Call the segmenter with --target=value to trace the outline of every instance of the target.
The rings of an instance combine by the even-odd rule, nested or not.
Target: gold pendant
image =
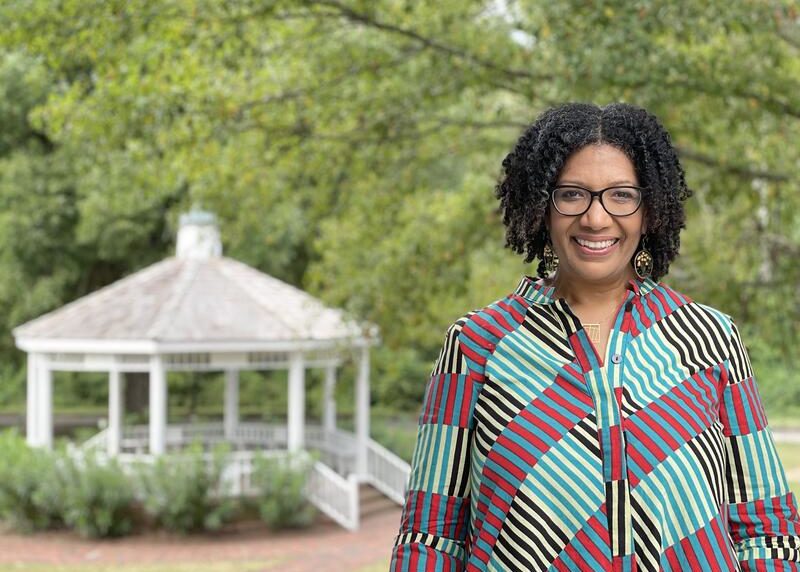
[[[600,342],[600,324],[584,324],[583,326],[591,342],[595,344]]]

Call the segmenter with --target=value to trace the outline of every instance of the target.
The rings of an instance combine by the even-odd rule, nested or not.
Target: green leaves
[[[761,335],[792,347],[800,338],[799,326],[770,327],[784,319],[800,325],[793,257],[797,252],[797,141],[800,136],[800,64],[796,7],[788,2],[573,1],[510,0],[506,2],[311,0],[299,2],[242,0],[6,2],[0,10],[0,205],[0,305],[11,326],[172,253],[177,214],[197,204],[219,213],[226,252],[380,324],[388,351],[375,368],[391,373],[392,351],[433,357],[443,331],[451,320],[508,292],[525,269],[502,249],[503,238],[492,192],[502,159],[524,126],[546,107],[567,100],[626,101],[646,107],[664,121],[681,151],[690,187],[704,190],[691,207],[683,254],[668,282],[703,301],[733,312],[748,300],[748,318],[759,323]],[[773,272],[770,286],[752,286],[762,239],[769,242]],[[765,228],[752,214],[760,203],[752,179],[766,180],[772,213]],[[397,378],[386,380],[421,394],[423,381]],[[774,296],[788,296],[790,312],[779,310]]]
[[[230,519],[236,507],[235,500],[227,498],[222,481],[222,475],[229,458],[229,449],[216,447],[210,459],[205,455],[202,444],[196,443],[186,451],[159,458],[151,465],[143,465],[138,468],[145,510],[158,526],[173,532],[186,533],[204,530],[217,530]]]
[[[292,454],[278,457],[262,454],[254,458],[254,468],[252,476],[253,484],[260,490],[256,500],[261,518],[270,527],[276,529],[309,527],[313,523],[317,513],[316,508],[305,498],[305,491],[315,458],[305,455]]]
[[[115,459],[100,458],[96,455],[87,455],[73,459],[65,455],[59,460],[67,465],[67,477],[64,486],[64,522],[84,537],[115,537],[127,535],[133,527],[134,488],[129,478]],[[51,473],[43,475],[45,479],[54,480],[58,476]]]

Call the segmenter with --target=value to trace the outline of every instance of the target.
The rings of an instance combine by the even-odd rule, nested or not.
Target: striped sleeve
[[[726,482],[728,505],[728,519],[730,536],[743,571],[791,570],[800,571],[800,527],[795,496],[789,491],[784,471],[769,430],[748,355],[735,323],[731,322],[732,327],[725,370],[726,380],[720,402],[720,419],[723,425],[726,449]]]
[[[390,570],[395,572],[436,571],[458,572],[464,570],[468,549],[466,545],[469,525],[469,445],[472,431],[473,389],[475,385],[459,343],[459,335],[466,318],[456,322],[448,329],[445,340],[426,387],[399,534],[396,539],[392,555]]]

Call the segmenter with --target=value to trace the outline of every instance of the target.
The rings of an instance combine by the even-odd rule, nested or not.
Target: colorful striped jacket
[[[540,281],[525,276],[514,293],[455,322],[449,329],[425,393],[405,505],[391,560],[392,571],[589,571],[743,571],[800,570],[800,520],[769,430],[746,351],[731,317],[650,280],[631,281],[609,337],[605,359],[601,358],[568,305]]]

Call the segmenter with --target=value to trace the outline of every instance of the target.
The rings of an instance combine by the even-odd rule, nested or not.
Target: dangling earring
[[[650,277],[653,270],[653,258],[651,254],[647,249],[646,242],[647,244],[647,237],[645,234],[642,239],[642,247],[636,254],[633,259],[635,272],[639,278],[643,280]]]
[[[551,242],[549,237],[547,237],[545,246],[544,246],[542,259],[545,265],[545,270],[548,276],[551,276],[557,269],[560,261],[552,248]]]

